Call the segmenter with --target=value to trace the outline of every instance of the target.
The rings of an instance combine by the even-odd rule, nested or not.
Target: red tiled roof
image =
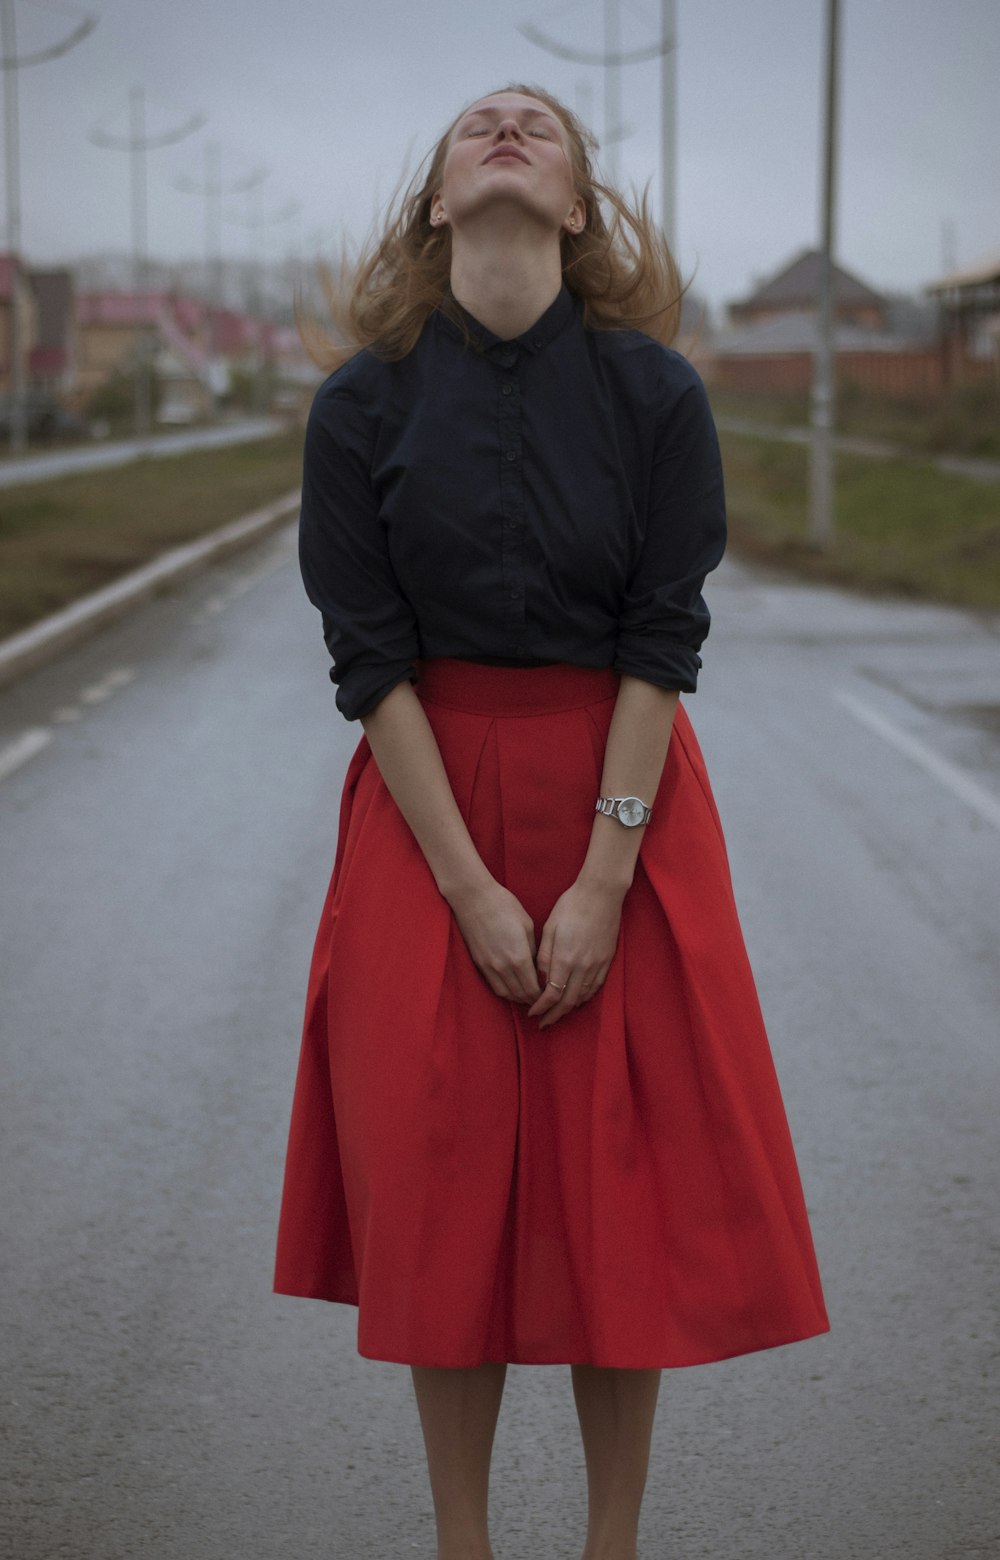
[[[79,294],[76,299],[76,320],[79,325],[112,325],[133,326],[137,324],[153,325],[168,295],[161,292],[134,293],[109,291]]]

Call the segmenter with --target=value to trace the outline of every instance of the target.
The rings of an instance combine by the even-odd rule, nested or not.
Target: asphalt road
[[[317,619],[300,590],[290,531],[166,596],[0,696],[0,801],[4,1463],[0,1547],[15,1560],[273,1560],[433,1559],[433,1525],[408,1370],[357,1356],[354,1310],[270,1295],[272,1243],[307,964],[333,854],[340,778],[360,731],[336,714]],[[689,700],[727,830],[736,888],[799,1154],[834,1328],[828,1338],[664,1377],[643,1524],[643,1560],[955,1560],[1000,1554],[997,1375],[1000,1280],[1000,1023],[1000,622],[933,607],[867,602],[830,590],[779,583],[727,564],[710,586],[715,619],[699,693]],[[493,1509],[498,1560],[573,1560],[582,1547],[584,1478],[566,1367],[511,1368],[495,1454]]]

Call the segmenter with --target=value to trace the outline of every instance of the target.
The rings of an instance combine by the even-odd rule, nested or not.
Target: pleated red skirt
[[[275,1287],[279,1292],[359,1305],[358,1350],[364,1357],[455,1368],[485,1362],[574,1363],[636,1368],[690,1365],[782,1344],[826,1331],[828,1324],[794,1153],[735,906],[722,831],[701,753],[681,706],[623,914],[618,947],[605,984],[594,997],[544,1032],[521,1006],[495,996],[474,964],[451,913],[362,736],[344,780],[335,863],[312,963],[280,1218]],[[443,659],[422,662],[417,688],[470,834],[489,870],[520,899],[540,934],[552,904],[575,879],[587,851],[618,680],[615,672],[564,665],[511,669]]]

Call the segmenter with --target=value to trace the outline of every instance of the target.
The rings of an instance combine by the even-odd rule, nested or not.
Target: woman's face
[[[583,226],[584,202],[575,194],[567,133],[557,116],[540,100],[517,93],[504,92],[480,100],[462,114],[452,130],[446,154],[441,186],[432,199],[430,215],[433,226],[449,224],[455,227],[505,205],[519,205],[557,233],[563,229],[578,232]]]

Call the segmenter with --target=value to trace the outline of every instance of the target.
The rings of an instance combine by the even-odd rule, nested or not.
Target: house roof
[[[1000,254],[973,267],[947,275],[928,285],[925,291],[932,293],[969,289],[1000,284]]]
[[[819,297],[822,255],[820,251],[808,248],[733,307],[740,309],[755,307],[789,309],[816,304]],[[885,300],[858,277],[834,263],[833,268],[833,295],[836,303],[843,304],[883,306]]]
[[[742,356],[803,354],[816,352],[819,340],[819,320],[814,312],[799,310],[765,319],[747,327],[719,333],[712,343],[712,351],[715,356]],[[834,350],[838,352],[902,352],[913,350],[919,343],[904,337],[836,321],[833,334]]]
[[[104,291],[78,294],[76,300],[76,318],[79,325],[114,325],[129,326],[154,324],[167,295],[159,291],[141,292]]]

